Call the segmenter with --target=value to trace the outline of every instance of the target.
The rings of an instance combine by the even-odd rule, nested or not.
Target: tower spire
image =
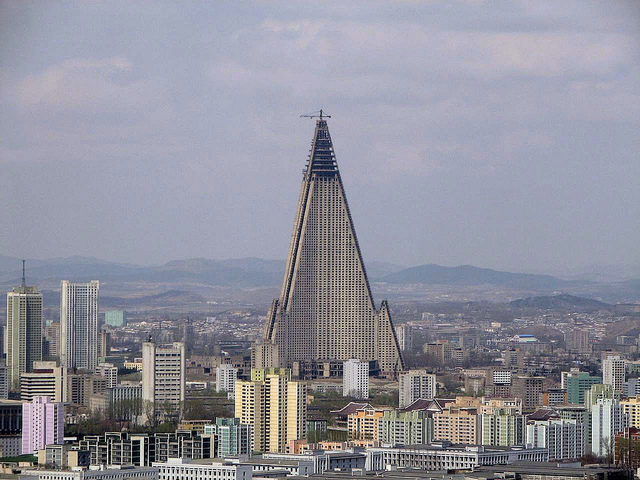
[[[24,259],[22,259],[22,287],[26,287],[26,281],[25,268],[25,264],[26,260]]]

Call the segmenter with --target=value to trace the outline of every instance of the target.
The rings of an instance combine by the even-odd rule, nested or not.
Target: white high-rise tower
[[[291,368],[295,361],[344,361],[355,357],[364,361],[377,360],[381,371],[388,374],[403,369],[402,360],[388,306],[385,300],[378,309],[374,302],[345,194],[325,116],[321,114],[317,121],[309,157],[304,174],[280,298],[274,301],[268,314],[264,335],[264,342],[255,355],[257,366],[278,366]]]
[[[61,344],[59,351],[62,365],[70,369],[74,368],[95,371],[97,366],[98,348],[97,330],[98,326],[98,302],[99,282],[95,280],[87,283],[74,283],[63,280],[61,286],[60,322],[61,326],[60,340]]]

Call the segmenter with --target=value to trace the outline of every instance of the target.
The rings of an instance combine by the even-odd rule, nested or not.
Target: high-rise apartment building
[[[369,396],[369,362],[363,361],[356,359],[350,359],[343,363],[343,396],[349,396],[358,399],[367,399]]]
[[[434,440],[444,440],[456,444],[477,444],[479,435],[479,417],[477,414],[477,409],[472,407],[462,407],[455,405],[447,405],[442,411],[433,413],[433,436]]]
[[[587,391],[594,385],[601,384],[602,380],[600,377],[592,376],[589,373],[583,372],[569,374],[565,378],[565,383],[567,394],[567,402],[575,404],[580,404],[584,403],[585,393]]]
[[[36,397],[29,403],[23,403],[22,424],[22,454],[31,454],[51,444],[64,444],[64,403],[54,402],[47,397]]]
[[[585,454],[585,425],[581,422],[577,420],[559,419],[550,419],[541,421],[531,421],[526,427],[526,443],[533,448],[547,448],[549,452],[549,461],[572,460],[578,459]]]
[[[113,420],[126,421],[133,421],[137,422],[143,412],[142,403],[142,384],[135,385],[121,384],[111,388],[107,388],[104,393],[106,406],[107,415]]]
[[[19,388],[20,374],[27,372],[32,372],[33,362],[42,360],[42,330],[43,326],[42,313],[42,294],[34,287],[27,286],[23,275],[22,286],[15,288],[7,294],[6,348],[6,362],[9,372],[10,389],[16,392]]]
[[[523,445],[525,440],[525,433],[526,417],[516,408],[493,408],[490,413],[483,413],[480,417],[480,424],[481,428],[480,439],[481,444],[487,446],[501,446],[506,447],[510,446]]]
[[[2,361],[0,364],[0,399],[7,399],[9,391],[9,371],[7,366]]]
[[[611,385],[616,392],[623,392],[623,385],[626,379],[626,362],[617,355],[608,356],[602,361],[603,383],[607,385]]]
[[[87,283],[76,283],[63,280],[61,286],[60,323],[61,327],[60,338],[60,347],[59,351],[62,365],[69,369],[74,368],[92,371],[96,370],[98,355],[98,304],[99,282],[95,280]]]
[[[396,331],[399,347],[401,351],[410,351],[413,347],[413,332],[411,326],[406,324],[402,324],[396,327]]]
[[[31,372],[21,374],[20,379],[20,396],[22,401],[31,402],[37,397],[48,397],[53,402],[64,402],[66,398],[66,369],[57,365],[56,361],[36,361]]]
[[[256,366],[278,366],[291,368],[296,361],[342,361],[355,358],[365,361],[376,360],[383,373],[391,373],[404,368],[388,305],[385,300],[378,309],[374,302],[345,194],[325,116],[317,121],[308,161],[304,173],[280,298],[274,300],[267,317],[263,341],[255,345]]]
[[[307,386],[304,382],[290,381],[287,384],[287,400],[286,441],[287,445],[290,441],[307,438]]]
[[[60,333],[60,323],[53,323],[46,326],[44,332],[44,336],[48,343],[48,350],[47,352],[49,359],[59,359]]]
[[[378,421],[378,439],[381,443],[393,445],[399,444],[408,445],[417,445],[426,444],[431,442],[433,433],[432,422],[429,412],[425,409],[420,410],[402,411],[397,410],[385,411],[382,417]]]
[[[592,409],[591,432],[591,447],[593,455],[606,457],[613,455],[615,437],[618,433],[623,432],[628,425],[628,417],[625,413],[620,401],[612,398],[599,398],[594,405]]]
[[[144,415],[146,421],[154,421],[159,418],[166,417],[180,417],[185,395],[185,349],[183,343],[178,342],[168,345],[157,345],[152,342],[144,342],[143,347],[142,394]]]
[[[101,330],[98,334],[98,353],[99,361],[103,361],[110,355],[111,349],[111,332],[105,330]]]
[[[235,417],[240,419],[241,424],[252,426],[253,432],[253,450],[265,452],[284,452],[286,444],[293,440],[303,439],[306,435],[307,405],[307,389],[305,383],[290,380],[290,369],[268,368],[266,369],[252,369],[251,381],[236,381],[235,406]]]
[[[543,377],[535,376],[515,376],[512,380],[512,388],[513,396],[522,399],[522,406],[525,411],[533,411],[538,406],[542,404],[543,383],[544,379]]]
[[[108,379],[98,374],[84,373],[67,373],[66,380],[66,396],[65,400],[67,403],[89,407],[91,402],[91,397],[98,394],[102,394],[106,391]]]
[[[118,383],[118,367],[111,363],[99,363],[96,369],[96,373],[106,379],[106,388],[111,388],[115,387]]]
[[[235,394],[235,383],[237,379],[237,369],[230,364],[220,364],[216,369],[216,392],[227,392]]]
[[[379,441],[379,421],[384,417],[385,413],[390,412],[392,409],[380,409],[368,406],[349,414],[347,422],[348,438],[351,440],[366,440]]]
[[[584,328],[573,328],[573,329],[564,334],[566,349],[572,352],[583,354],[590,353],[592,350],[592,345],[589,338],[589,331]]]
[[[428,373],[424,370],[411,370],[400,374],[399,379],[399,407],[404,408],[410,405],[417,399],[431,399],[435,398],[437,385],[436,376]]]

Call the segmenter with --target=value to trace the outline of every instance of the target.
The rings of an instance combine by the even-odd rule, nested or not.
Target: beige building
[[[294,440],[306,438],[307,432],[307,384],[300,382],[289,381],[287,388],[287,442]]]
[[[391,409],[364,408],[348,415],[348,421],[347,425],[349,440],[368,440],[379,441],[379,420],[384,416],[385,412],[391,411]]]
[[[235,381],[235,417],[240,419],[241,424],[251,425],[253,429],[253,437],[252,450],[264,452],[285,452],[287,444],[293,440],[306,438],[307,403],[307,389],[304,383],[290,380],[291,374],[290,370],[281,368],[268,368],[264,369],[252,369],[251,381]]]
[[[449,441],[455,444],[478,444],[478,439],[479,427],[478,423],[479,419],[476,408],[458,406],[454,404],[449,404],[440,412],[433,413],[434,440],[442,440]]]
[[[185,397],[185,348],[183,343],[177,342],[167,345],[157,345],[151,341],[143,343],[142,395],[144,420],[148,422],[167,417],[181,417],[183,404]]]
[[[389,374],[403,369],[403,363],[389,308],[385,300],[378,309],[374,302],[338,168],[326,120],[323,116],[317,121],[310,154],[304,173],[299,200],[280,297],[275,299],[268,313],[263,340],[254,347],[255,367],[278,366],[291,368],[296,361],[343,361],[354,358],[366,361],[377,360],[382,372]]]
[[[235,417],[240,419],[240,423],[244,425],[250,425],[253,431],[252,440],[252,451],[266,451],[266,430],[265,401],[266,393],[264,383],[259,381],[236,381],[235,386]]]
[[[56,361],[36,361],[33,365],[33,372],[20,374],[20,392],[21,400],[25,402],[30,402],[37,396],[47,396],[55,403],[66,401],[66,369],[57,365]]]
[[[628,415],[629,421],[629,427],[640,428],[640,396],[633,397],[620,401],[624,413]]]

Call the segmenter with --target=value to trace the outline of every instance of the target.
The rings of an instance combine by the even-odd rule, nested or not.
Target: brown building
[[[542,404],[542,394],[544,390],[543,383],[545,377],[523,376],[515,376],[512,380],[512,393],[514,397],[521,398],[522,400],[523,411],[528,412],[534,411],[538,406]]]

